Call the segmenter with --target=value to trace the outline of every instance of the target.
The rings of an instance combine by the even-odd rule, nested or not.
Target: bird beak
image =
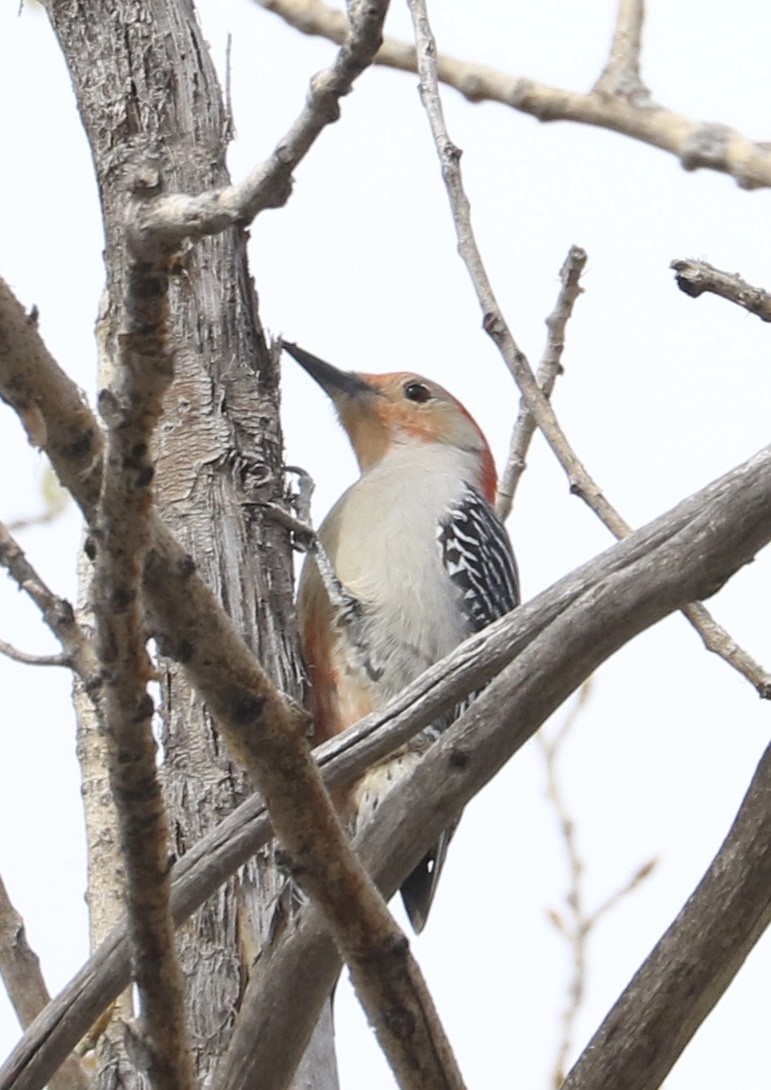
[[[337,404],[341,396],[357,398],[379,394],[378,390],[354,372],[343,372],[294,344],[283,342],[282,348],[316,381],[332,400]]]

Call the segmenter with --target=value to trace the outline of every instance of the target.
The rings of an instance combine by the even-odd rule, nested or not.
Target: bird
[[[384,704],[463,641],[514,608],[520,601],[517,567],[509,537],[494,508],[498,476],[489,444],[468,410],[440,384],[411,371],[377,374],[342,371],[292,343],[283,342],[283,349],[314,379],[331,401],[356,455],[361,476],[337,500],[316,534],[346,600],[355,606],[344,620],[312,551],[307,554],[298,584],[297,607],[301,647],[308,675],[314,745],[325,741]],[[427,729],[403,749],[371,768],[350,792],[346,809],[355,826],[375,810],[389,787],[418,761],[430,743],[463,711],[463,705]],[[401,896],[414,932],[424,929],[456,820],[401,885]]]

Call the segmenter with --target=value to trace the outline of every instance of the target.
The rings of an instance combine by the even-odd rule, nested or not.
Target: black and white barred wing
[[[513,609],[520,602],[518,575],[512,548],[504,526],[489,503],[475,489],[468,487],[439,526],[438,541],[442,561],[459,595],[463,611],[469,626],[469,634],[479,631]]]

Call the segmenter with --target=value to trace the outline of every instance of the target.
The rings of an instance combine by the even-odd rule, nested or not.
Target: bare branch
[[[47,655],[39,655],[23,652],[4,640],[0,640],[0,653],[13,661],[28,665],[70,667],[71,663],[69,657],[62,653]]]
[[[552,914],[553,921],[559,919],[559,929],[568,942],[572,958],[572,970],[567,1003],[562,1013],[560,1039],[554,1067],[553,1084],[557,1088],[564,1078],[566,1061],[572,1047],[575,1022],[584,998],[586,983],[586,949],[589,931],[588,916],[584,904],[583,865],[578,848],[574,821],[569,815],[557,769],[557,762],[562,744],[588,699],[590,682],[586,682],[579,691],[578,698],[554,740],[548,739],[543,730],[537,734],[536,739],[543,756],[547,775],[547,795],[558,821],[568,863],[569,877],[566,899],[568,919]]]
[[[46,657],[51,665],[63,665],[71,667],[81,679],[92,700],[97,699],[101,685],[101,669],[91,641],[77,621],[71,603],[53,594],[27,559],[23,551],[6,527],[0,521],[0,566],[4,567],[22,591],[26,593],[39,609],[44,621],[63,648],[63,655]],[[26,656],[18,661],[28,661],[35,656]],[[7,645],[2,645],[3,653],[10,653],[4,649]],[[38,656],[36,664],[43,664]]]
[[[111,789],[115,801],[127,879],[125,893],[130,929],[133,971],[140,997],[139,1047],[135,1049],[155,1090],[192,1090],[194,1083],[192,1058],[187,1037],[183,979],[177,956],[170,906],[169,827],[156,767],[156,746],[152,730],[154,706],[146,686],[155,674],[147,652],[141,593],[142,569],[152,538],[153,481],[154,471],[151,455],[154,428],[161,417],[163,396],[173,377],[173,358],[166,344],[168,319],[168,270],[130,260],[116,384],[100,394],[100,409],[108,427],[101,493],[95,519],[95,571],[92,589],[98,651],[104,674],[104,709]]]
[[[750,189],[771,186],[771,143],[751,141],[748,137],[721,123],[696,121],[636,95],[582,93],[554,87],[444,54],[437,54],[438,78],[472,102],[495,101],[544,122],[560,120],[585,124],[617,132],[675,155],[685,170],[709,169],[732,176],[742,188]],[[306,34],[325,37],[340,44],[347,30],[346,15],[329,7],[320,0],[255,0],[262,7],[281,16],[287,23]],[[373,63],[413,73],[418,71],[415,48],[412,44],[387,38],[375,56]],[[626,55],[632,54],[636,37],[632,33]],[[628,7],[633,9],[639,6],[632,2]]]
[[[633,892],[651,875],[658,864],[658,860],[653,858],[640,865],[631,877],[595,909],[590,915],[590,924],[593,928],[605,914],[614,908],[625,898]]]
[[[766,322],[771,321],[771,296],[763,289],[755,287],[745,281],[737,274],[729,274],[702,260],[673,260],[670,266],[676,273],[676,281],[679,288],[689,296],[696,298],[705,292],[715,294],[742,307]]]
[[[0,877],[0,974],[22,1028],[26,1028],[51,1001],[40,968],[39,959],[28,944],[23,920],[9,899],[4,883]],[[88,1081],[78,1061],[72,1056],[65,1058],[59,1070],[52,1075],[50,1082],[52,1090],[87,1090]]]
[[[295,122],[279,142],[271,156],[240,183],[194,196],[180,193],[163,195],[146,201],[138,208],[130,232],[135,249],[148,258],[174,251],[181,242],[219,233],[228,227],[249,224],[262,210],[283,206],[290,196],[293,172],[325,127],[339,119],[341,98],[349,92],[355,80],[370,64],[382,40],[382,26],[389,0],[363,0],[352,7],[354,14],[352,24],[347,24],[340,51],[332,67],[317,74],[312,80],[304,107]]]
[[[579,294],[583,290],[580,286],[580,278],[587,260],[586,251],[576,246],[572,246],[560,271],[561,289],[553,311],[546,320],[547,330],[547,342],[535,378],[545,398],[550,399],[557,376],[562,373],[561,359],[565,341],[565,329]],[[522,398],[511,438],[507,461],[501,477],[496,500],[496,511],[504,522],[510,514],[517,485],[526,467],[526,456],[536,428],[536,421]]]
[[[68,493],[60,486],[51,467],[47,465],[43,471],[40,489],[44,507],[38,514],[20,518],[10,521],[7,525],[8,530],[14,534],[24,529],[52,523],[66,510],[69,499]]]
[[[555,732],[547,734],[542,730],[535,737],[544,758],[547,781],[547,795],[557,818],[568,863],[569,875],[565,914],[555,911],[550,912],[550,918],[568,943],[572,959],[572,969],[567,1002],[562,1014],[560,1038],[553,1071],[553,1085],[558,1088],[564,1081],[567,1059],[572,1049],[575,1025],[586,991],[588,941],[602,916],[615,906],[651,873],[654,863],[648,863],[638,869],[634,876],[591,913],[585,903],[584,868],[578,847],[575,821],[570,814],[563,792],[558,767],[563,745],[590,697],[591,683],[590,677],[580,688],[577,699]]]
[[[771,675],[733,639],[729,632],[718,623],[701,603],[693,602],[681,610],[683,614],[699,634],[707,650],[716,654],[752,683],[761,698],[767,700],[771,699]]]
[[[500,674],[440,742],[430,748],[415,770],[380,804],[377,825],[367,828],[358,847],[387,895],[394,891],[445,826],[559,704],[606,658],[634,635],[680,606],[684,598],[702,597],[712,591],[771,538],[771,447],[560,581],[555,586],[463,644],[382,709],[324,746],[318,752],[330,788],[352,782],[370,765],[496,674]],[[40,1090],[57,1065],[129,979],[124,931],[113,933],[21,1041],[0,1072],[0,1090]],[[178,923],[197,907],[270,835],[260,800],[255,796],[190,851],[176,866],[172,905]],[[313,909],[314,925],[287,929],[297,960],[312,967],[296,980],[301,991],[294,991],[280,953],[258,961],[256,973],[270,961],[274,991],[258,1018],[270,1020],[274,1011],[293,1010],[295,1037],[311,1033],[318,1010],[313,1007],[314,978],[318,942],[329,943],[323,918]],[[249,1048],[266,1051],[251,1055],[265,1090],[274,1076],[268,1034],[254,1031],[268,1024],[244,1018],[252,1030]],[[216,606],[206,621],[183,610],[179,624],[191,627],[194,647],[199,626],[211,633],[217,616]],[[332,956],[332,981],[339,964]],[[684,1012],[675,1008],[672,1018],[682,1019]],[[280,1061],[292,1066],[289,1052]]]
[[[644,18],[644,0],[619,0],[618,13],[609,58],[601,75],[594,86],[593,91],[602,96],[622,98],[634,105],[650,105],[650,94],[640,76],[640,56],[642,45],[642,29]]]
[[[632,529],[608,501],[575,453],[558,421],[550,403],[541,391],[527,359],[515,341],[498,304],[473,233],[469,202],[463,186],[460,167],[460,150],[451,142],[445,123],[438,89],[436,45],[422,0],[408,0],[416,30],[418,49],[421,94],[440,161],[456,231],[459,253],[466,266],[483,314],[483,326],[495,343],[515,380],[525,403],[568,477],[571,492],[580,496],[618,539],[628,536]],[[691,605],[682,609],[687,618],[699,631],[706,645],[751,682],[763,699],[771,697],[771,676],[732,640],[729,634],[718,625],[702,606]]]
[[[761,761],[730,832],[698,887],[610,1012],[565,1081],[563,1090],[597,1090],[610,1086],[633,1090],[651,1090],[660,1086],[683,1049],[714,1006],[771,919],[771,747]]]

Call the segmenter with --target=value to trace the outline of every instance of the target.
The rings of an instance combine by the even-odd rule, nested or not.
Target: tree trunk
[[[198,244],[187,253],[171,292],[176,373],[157,440],[157,502],[161,514],[225,606],[268,673],[286,692],[298,697],[301,677],[294,626],[291,554],[285,532],[267,518],[259,504],[282,496],[282,447],[278,408],[278,370],[259,322],[256,297],[248,270],[245,231],[231,230]],[[190,0],[48,0],[48,14],[67,61],[95,165],[105,222],[107,289],[99,325],[100,341],[111,359],[121,325],[126,252],[123,224],[126,200],[136,179],[157,176],[164,191],[196,193],[228,183],[225,156],[230,127],[216,75]],[[181,962],[188,983],[189,1022],[200,1078],[209,1076],[227,1043],[249,970],[268,928],[279,883],[269,854],[253,861],[200,911],[179,936]],[[162,660],[163,776],[175,852],[181,854],[244,798],[250,787],[224,750],[213,722],[176,664]],[[136,1085],[136,1072],[122,1060],[118,1037],[112,1033],[102,1043],[102,1066],[110,1065],[110,1082]]]

